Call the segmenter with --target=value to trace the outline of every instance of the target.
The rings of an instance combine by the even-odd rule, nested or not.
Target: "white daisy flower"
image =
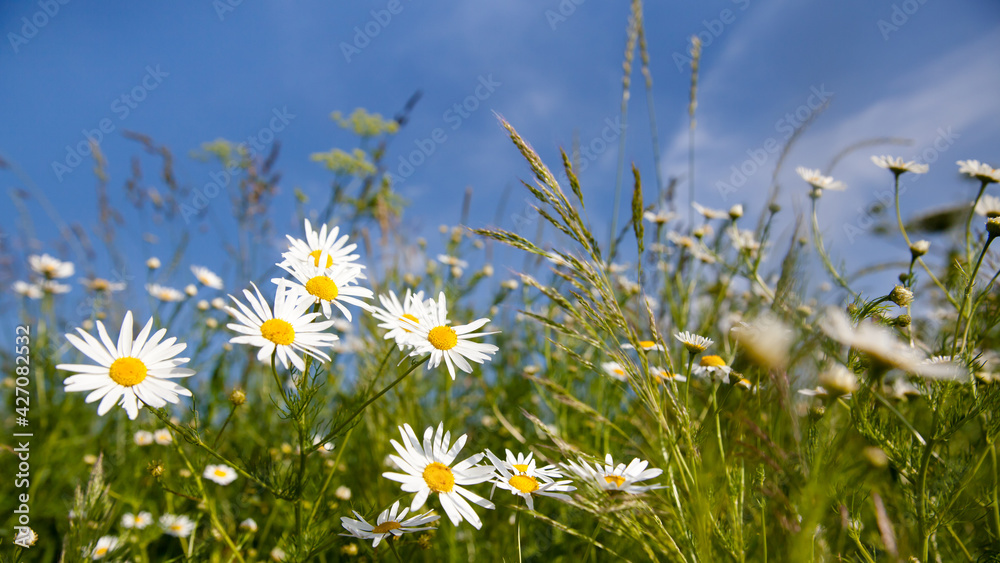
[[[190,269],[199,282],[205,286],[214,289],[223,289],[223,281],[219,276],[207,268],[200,266],[192,265]]]
[[[385,472],[382,477],[402,483],[402,491],[417,493],[410,505],[410,510],[415,510],[424,504],[430,493],[437,493],[442,507],[455,526],[465,520],[479,530],[483,524],[468,501],[487,509],[494,509],[494,504],[463,487],[488,481],[493,475],[493,468],[476,465],[486,454],[478,453],[458,463],[452,465],[467,440],[467,435],[460,436],[452,447],[450,443],[450,432],[445,432],[442,423],[436,429],[429,427],[425,430],[422,444],[408,423],[399,429],[403,438],[403,445],[392,439],[391,444],[399,455],[390,455],[391,460],[405,473]]]
[[[258,530],[258,525],[255,520],[251,518],[248,518],[239,523],[239,529],[246,531],[250,533],[256,533]]]
[[[371,290],[354,284],[359,279],[364,279],[359,266],[351,264],[341,264],[326,268],[319,267],[307,262],[292,262],[278,265],[291,274],[295,281],[279,278],[270,280],[278,286],[286,286],[295,298],[304,300],[311,304],[320,303],[324,316],[329,320],[332,316],[332,304],[338,308],[348,321],[352,320],[352,315],[344,304],[350,304],[366,310],[371,306],[359,299],[370,299],[374,296]]]
[[[399,511],[399,501],[396,501],[391,507],[380,513],[374,526],[370,524],[357,512],[353,512],[357,520],[346,517],[341,518],[343,527],[350,533],[339,535],[373,540],[372,548],[377,547],[382,540],[389,536],[398,537],[406,533],[411,533],[428,530],[434,528],[423,525],[439,520],[439,516],[430,511],[407,519],[406,516],[410,509],[406,507]]]
[[[47,279],[57,279],[66,278],[72,276],[75,271],[74,263],[61,261],[47,254],[42,255],[32,255],[28,257],[29,267],[35,272],[41,275]]]
[[[454,256],[439,254],[436,259],[443,264],[454,267],[463,268],[463,269],[468,267],[468,262],[460,259]]]
[[[714,343],[714,340],[686,331],[674,335],[675,338],[682,343],[689,353],[694,354],[702,352]]]
[[[123,282],[112,282],[103,278],[90,278],[86,279],[81,279],[80,282],[85,288],[91,291],[109,293],[121,291],[126,288],[126,284]]]
[[[38,539],[37,533],[29,527],[18,526],[15,538],[15,543],[23,546],[25,545],[29,547],[34,546]]]
[[[638,494],[655,489],[664,488],[664,485],[637,485],[637,483],[657,477],[662,474],[662,469],[647,469],[649,463],[635,458],[627,465],[623,463],[615,465],[611,454],[607,454],[603,466],[597,463],[592,466],[581,458],[578,463],[570,461],[561,464],[568,470],[584,480],[596,485],[598,489],[609,491],[618,491],[630,494]]]
[[[99,538],[91,552],[91,556],[92,560],[99,560],[104,558],[109,552],[113,551],[119,547],[120,543],[119,539],[114,536],[103,536]]]
[[[170,430],[166,428],[162,428],[157,430],[153,432],[154,440],[158,445],[168,445],[173,442],[173,438]]]
[[[227,485],[236,479],[238,475],[234,469],[224,464],[220,464],[216,465],[207,465],[203,473],[203,477],[221,485]]]
[[[529,468],[532,468],[532,475],[536,475],[549,480],[557,479],[564,476],[557,466],[551,464],[541,467],[537,467],[533,457],[533,452],[530,452],[526,455],[522,453],[514,454],[511,450],[506,449],[506,458],[503,462],[509,473],[518,473],[525,474],[529,472]]]
[[[334,492],[334,496],[338,499],[344,501],[349,501],[352,497],[352,492],[350,488],[341,484]]]
[[[627,373],[623,366],[616,362],[610,361],[608,362],[603,362],[601,366],[605,373],[607,375],[619,381],[627,381],[628,379]]]
[[[987,218],[991,218],[1000,217],[1000,198],[986,194],[984,194],[976,204],[975,209],[976,213]]]
[[[153,434],[150,432],[144,430],[140,430],[134,433],[133,439],[135,444],[139,446],[147,446],[153,444]]]
[[[829,393],[826,389],[821,386],[816,386],[818,387],[812,389],[808,388],[798,390],[797,393],[804,396],[813,397],[819,396],[820,397],[825,397],[829,395]]]
[[[977,160],[957,161],[960,174],[964,173],[973,178],[975,178],[987,184],[992,183],[1000,183],[1000,170],[993,168],[986,163],[982,163]]]
[[[257,287],[253,285],[256,296],[248,290],[242,291],[250,306],[243,304],[234,297],[229,295],[239,309],[227,306],[226,311],[239,322],[231,323],[226,326],[242,335],[231,338],[230,342],[236,344],[246,344],[260,348],[256,358],[260,361],[265,361],[274,353],[287,370],[290,363],[302,372],[305,368],[304,360],[296,352],[302,352],[322,361],[330,361],[329,357],[318,347],[330,347],[338,338],[335,334],[322,332],[333,325],[333,321],[314,321],[321,313],[306,313],[312,302],[298,299],[284,287],[277,287],[273,316],[269,306]]]
[[[194,530],[196,525],[191,519],[186,516],[167,513],[162,515],[159,520],[159,524],[165,534],[181,538],[189,536]]]
[[[643,213],[643,219],[655,224],[662,225],[676,218],[676,214],[665,209],[661,209],[655,212],[651,211],[647,211]]]
[[[823,331],[832,339],[866,354],[881,364],[899,369],[918,376],[935,379],[957,379],[963,375],[963,370],[951,363],[940,363],[928,364],[918,351],[896,338],[891,331],[866,320],[854,328],[845,313],[838,309],[832,307],[827,310]]]
[[[835,395],[842,395],[849,396],[859,388],[856,375],[841,364],[834,364],[820,372],[818,379],[821,388]]]
[[[745,250],[752,254],[760,249],[761,244],[756,240],[754,231],[750,230],[740,229],[734,224],[731,228],[727,229],[726,233],[729,237],[733,245],[733,248],[739,251]]]
[[[645,351],[662,351],[664,350],[663,346],[654,341],[650,340],[642,340],[638,342],[640,348]],[[627,343],[621,345],[621,349],[636,349],[632,344]]]
[[[274,547],[269,553],[271,560],[275,562],[281,562],[285,560],[286,554],[284,550],[279,547]]]
[[[181,291],[177,289],[157,284],[146,284],[145,288],[150,295],[159,300],[165,302],[177,302],[185,300],[185,294]]]
[[[121,519],[121,527],[128,529],[144,529],[150,525],[153,521],[151,513],[144,511],[137,514],[128,513],[124,513]]]
[[[63,294],[67,293],[72,289],[69,285],[60,283],[54,280],[45,280],[41,282],[40,287],[43,292],[49,294]]]
[[[927,172],[930,168],[925,164],[921,164],[914,161],[904,161],[901,157],[883,156],[876,156],[872,155],[871,159],[874,164],[882,168],[887,169],[898,175],[906,172],[910,172],[918,174],[922,174]]]
[[[687,378],[681,374],[671,373],[664,369],[659,367],[654,367],[650,366],[650,374],[661,382],[673,381],[676,382],[686,382]]]
[[[708,219],[729,219],[729,215],[728,211],[709,208],[703,206],[696,202],[692,202],[692,206],[697,213]]]
[[[175,344],[176,338],[172,337],[162,341],[167,329],[161,329],[150,336],[153,321],[151,317],[134,341],[132,314],[130,310],[124,317],[117,345],[110,338],[102,322],[96,321],[100,341],[82,329],[77,328],[78,336],[71,334],[65,335],[71,344],[99,365],[61,364],[56,367],[74,374],[64,380],[65,392],[91,391],[85,401],[89,403],[101,400],[97,413],[102,416],[119,403],[126,411],[130,419],[134,420],[143,404],[159,409],[168,403],[178,403],[179,395],[192,396],[190,391],[174,383],[171,379],[192,376],[195,370],[177,367],[187,362],[189,358],[174,358],[186,348],[186,344]]]
[[[565,493],[576,490],[569,480],[561,480],[557,481],[543,476],[535,470],[535,460],[530,460],[527,465],[522,465],[523,471],[513,469],[508,462],[502,461],[489,450],[485,451],[497,474],[493,481],[494,487],[510,491],[513,495],[522,497],[530,510],[534,510],[534,496],[538,495],[551,497],[566,501],[572,500]],[[555,473],[557,478],[563,476],[553,469],[548,471],[549,475]],[[508,449],[508,459],[510,454]]]
[[[816,191],[829,190],[841,191],[846,189],[846,185],[839,181],[835,181],[832,177],[822,175],[820,171],[803,167],[799,167],[795,169],[799,176],[813,187]]]
[[[335,265],[351,263],[358,259],[359,255],[351,253],[357,248],[357,244],[347,244],[349,238],[346,234],[341,237],[338,226],[328,230],[328,226],[324,224],[317,233],[313,228],[307,218],[304,222],[306,237],[305,241],[286,235],[290,243],[289,251],[282,255],[287,265],[296,262],[303,264],[311,264],[316,267],[331,267]],[[320,263],[320,255],[325,253],[327,256],[325,265]],[[365,266],[356,264],[360,269]]]
[[[729,383],[729,375],[732,370],[720,356],[714,355],[707,355],[701,357],[698,365],[694,366],[693,370],[694,374],[703,377],[708,377],[714,380],[717,377],[721,378],[723,382]]]
[[[417,307],[418,322],[414,322],[405,317],[398,320],[401,326],[408,328],[413,335],[410,343],[415,347],[410,356],[419,356],[430,354],[427,369],[437,368],[443,360],[453,380],[456,378],[455,367],[467,373],[472,373],[472,368],[467,359],[481,364],[498,350],[498,346],[472,341],[471,339],[500,332],[474,332],[488,323],[490,319],[482,318],[468,324],[452,327],[448,325],[445,295],[441,292],[437,301],[430,299],[421,307]]]
[[[155,270],[161,267],[161,261],[156,257],[151,257],[147,259],[146,264],[147,268],[151,270]]]
[[[383,339],[395,339],[397,345],[401,351],[414,345],[410,342],[413,332],[399,321],[405,318],[416,323],[420,323],[417,315],[421,312],[423,305],[423,292],[412,293],[408,288],[402,304],[393,291],[379,296],[382,307],[372,306],[372,316],[382,322],[377,326],[388,330]]]
[[[23,281],[15,281],[11,287],[14,292],[19,295],[31,299],[40,299],[43,294],[41,287],[39,285],[30,283]]]

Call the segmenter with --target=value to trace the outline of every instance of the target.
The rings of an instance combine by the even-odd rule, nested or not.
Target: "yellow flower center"
[[[104,291],[109,289],[110,285],[108,281],[100,278],[97,278],[92,281],[91,288],[96,291]]]
[[[103,556],[108,553],[108,548],[104,547],[100,547],[95,549],[94,553],[94,557]]]
[[[320,258],[322,252],[321,250],[314,250],[308,255],[313,258],[314,265],[319,268]],[[327,259],[326,268],[333,266],[334,262],[333,258],[328,254]]]
[[[408,313],[406,313],[399,319],[401,320],[405,319],[413,322],[414,323],[419,324],[419,319],[413,315]],[[405,328],[402,329],[409,334],[411,331]]]
[[[114,361],[110,367],[109,371],[109,375],[112,380],[121,385],[128,387],[133,386],[143,381],[147,375],[147,369],[144,363],[140,359],[129,357],[122,357]]]
[[[517,471],[521,473],[526,473],[528,469],[528,464],[513,464],[512,467]]]
[[[264,322],[261,326],[261,335],[268,340],[278,345],[289,345],[294,341],[295,333],[294,329],[291,324],[286,321],[279,319],[271,319]]]
[[[227,476],[228,472],[220,468],[218,468],[214,470],[214,475],[218,477],[223,478]]]
[[[725,367],[726,365],[725,361],[720,357],[716,355],[708,355],[710,356],[705,356],[700,359],[700,366],[705,367]]]
[[[648,350],[653,348],[657,345],[654,341],[650,341],[646,340],[647,341],[640,341],[639,344],[641,348]]]
[[[393,521],[388,521],[374,527],[371,533],[378,534],[387,533],[392,530],[401,528],[401,524],[397,522]]]
[[[605,481],[609,484],[614,484],[616,488],[621,486],[626,480],[623,476],[611,475],[605,475]]]
[[[625,376],[625,371],[622,369],[617,367],[612,369],[613,373],[619,376]]]
[[[428,337],[429,342],[436,348],[440,350],[448,350],[457,346],[457,334],[451,327],[445,326],[439,326],[430,330]]]
[[[339,294],[339,290],[335,282],[326,276],[317,276],[310,279],[305,285],[307,292],[316,297],[325,301],[332,301],[337,298]]]
[[[439,493],[447,493],[452,491],[455,480],[454,474],[450,468],[438,462],[433,462],[426,467],[422,475],[425,482],[432,491]]]
[[[169,527],[171,531],[179,533],[183,531],[183,526],[179,524],[173,524]]]
[[[535,478],[524,475],[514,475],[508,482],[510,486],[511,486],[520,492],[526,494],[534,493],[539,487],[538,483]]]

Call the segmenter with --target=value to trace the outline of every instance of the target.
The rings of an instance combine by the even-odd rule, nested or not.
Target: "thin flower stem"
[[[901,214],[899,202],[899,174],[896,174],[894,192],[894,203],[898,227],[908,247],[913,247],[901,218]],[[937,277],[933,273],[924,261],[922,257],[917,257],[916,259],[924,269],[935,284],[939,287],[952,305],[958,307],[957,303]]]
[[[363,404],[348,418],[327,435],[332,438],[337,435],[355,418],[363,412],[366,408],[399,383],[418,367],[430,359],[426,356],[418,362],[413,362],[411,366],[408,370],[382,390]]]
[[[522,562],[521,536],[520,529],[521,519],[520,517],[522,512],[518,509],[515,513],[515,522],[517,538],[517,545],[518,563]]]
[[[813,243],[824,265],[827,270],[837,283],[853,297],[857,297],[857,293],[852,290],[847,282],[836,269],[833,265],[826,252],[820,232],[817,213],[817,198],[812,198],[812,210],[811,217],[812,221]]]
[[[907,419],[887,400],[876,391],[872,390],[872,395],[895,415],[911,432],[921,445],[925,445],[928,443],[925,439]]]
[[[983,180],[976,198],[974,201],[967,218],[965,228],[966,250],[966,263],[971,262],[971,226],[972,220],[975,214],[975,209],[983,194],[988,184],[987,180]]]
[[[951,355],[954,359],[957,350],[958,342],[958,335],[962,319],[965,314],[965,309],[979,270],[986,252],[995,237],[990,234],[978,258],[975,266],[969,277],[969,280],[963,294],[963,299],[961,303],[955,325]],[[974,313],[974,309],[969,311],[969,316],[967,323],[971,324]],[[961,352],[964,351],[966,343],[963,337]]]
[[[232,407],[230,412],[224,422],[222,426],[217,434],[215,439],[211,447],[216,448],[220,439],[232,418],[237,410],[238,406],[234,404]]]

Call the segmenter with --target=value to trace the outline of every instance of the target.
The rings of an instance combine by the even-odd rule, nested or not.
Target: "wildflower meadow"
[[[1000,353],[1000,253],[1000,153],[945,156],[929,164],[898,144],[865,142],[829,149],[829,163],[795,161],[799,132],[781,144],[773,169],[793,171],[796,181],[738,194],[717,210],[694,172],[699,157],[692,143],[687,177],[660,179],[660,166],[619,160],[619,181],[591,199],[579,146],[537,151],[517,120],[497,110],[494,133],[521,162],[508,175],[531,220],[516,229],[463,216],[424,216],[418,228],[400,186],[394,140],[420,105],[401,108],[331,108],[333,126],[350,135],[354,143],[304,155],[262,151],[222,138],[206,142],[192,155],[230,174],[220,196],[195,191],[178,167],[179,156],[148,133],[124,132],[137,152],[130,178],[114,177],[100,144],[91,141],[89,163],[74,175],[92,174],[99,214],[84,221],[92,230],[33,228],[27,221],[3,227],[0,250],[12,277],[5,293],[0,466],[0,562],[257,562],[410,561],[944,562],[1000,560]],[[824,208],[863,189],[889,193],[883,236],[897,253],[878,267],[875,285],[857,282],[865,253],[832,242]],[[655,125],[655,115],[629,98],[653,88],[643,3],[633,1],[626,20],[621,102],[632,124]],[[237,225],[218,236],[226,260],[207,263],[190,243],[190,216],[202,217],[199,196]],[[965,198],[953,209],[917,209],[907,201],[930,184],[910,184],[933,167],[949,172],[947,189]],[[705,41],[697,35],[686,40],[685,106],[693,139],[698,133],[699,68]],[[279,170],[288,158],[306,161],[325,187],[318,195],[284,185]],[[871,185],[849,185],[837,177],[836,162],[848,154],[863,160]],[[592,220],[610,201],[622,211],[608,223]],[[21,181],[10,166],[2,166],[7,182]],[[462,207],[467,210],[478,195],[470,188]]]

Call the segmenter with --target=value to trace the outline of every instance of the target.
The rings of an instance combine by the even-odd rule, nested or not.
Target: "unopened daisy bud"
[[[494,273],[494,269],[492,265],[490,264],[486,264],[482,269],[482,274],[487,277],[491,277]]]
[[[256,533],[258,530],[258,526],[256,522],[251,518],[247,518],[239,524],[239,528],[250,533]]]
[[[222,298],[218,297],[213,299],[212,299],[210,303],[212,307],[219,310],[223,309],[227,306],[225,302]]]
[[[729,215],[732,220],[736,220],[743,216],[744,211],[742,204],[736,204],[731,207],[729,211]]]
[[[351,490],[348,487],[344,486],[339,486],[335,491],[334,496],[339,499],[339,500],[346,501],[351,500],[352,494]]]
[[[162,462],[159,460],[152,460],[147,465],[147,472],[154,477],[158,477],[162,476],[164,472],[164,468]]]
[[[358,546],[354,542],[349,544],[345,545],[341,548],[341,553],[345,555],[352,556],[356,556],[358,553]]]
[[[193,284],[188,284],[184,289],[185,294],[186,294],[190,297],[196,296],[197,292],[197,287]]]
[[[240,389],[234,389],[231,393],[229,397],[229,402],[235,407],[240,406],[246,402],[246,396],[244,391]]]
[[[912,320],[910,315],[903,314],[891,320],[891,325],[902,328],[908,327],[911,324]]]
[[[913,260],[924,255],[929,251],[930,246],[930,242],[926,240],[921,240],[913,242],[910,246],[911,254]]]
[[[94,326],[94,325],[93,321],[89,319],[84,319],[86,320],[82,321],[81,326],[84,330],[91,330]]]
[[[406,273],[403,277],[403,281],[407,284],[412,286],[417,284],[418,278],[414,274],[410,273]]]
[[[207,328],[212,329],[214,329],[218,327],[218,323],[217,319],[210,317],[205,320],[205,324]]]
[[[504,288],[510,290],[516,290],[519,286],[519,281],[511,279],[503,281],[500,285]]]
[[[422,248],[426,248],[427,244],[427,240],[423,237],[418,237],[416,241],[417,245]]]
[[[457,278],[461,277],[464,271],[461,267],[457,266],[452,266],[451,269],[451,275],[456,278]]]
[[[204,300],[199,300],[197,304],[197,309],[201,311],[205,311],[209,309],[210,305],[208,301]]]
[[[987,220],[986,225],[986,229],[988,234],[990,238],[994,238],[1000,235],[1000,217],[994,217]]]
[[[83,460],[85,464],[90,465],[94,465],[97,461],[98,457],[92,454],[87,454],[83,456]]]
[[[444,234],[448,233],[449,229],[447,225],[443,224],[439,225],[439,233]]]
[[[912,303],[914,296],[911,290],[897,284],[893,289],[888,296],[889,300],[901,307],[905,307]]]
[[[154,270],[160,268],[161,264],[160,260],[155,257],[151,257],[146,261],[147,269]]]

